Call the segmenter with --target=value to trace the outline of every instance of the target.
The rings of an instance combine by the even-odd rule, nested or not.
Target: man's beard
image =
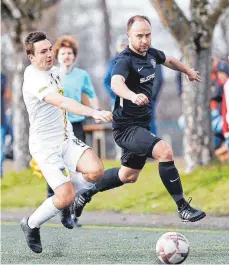
[[[137,47],[133,45],[134,49],[140,53],[144,53],[148,51],[149,50],[149,46],[146,48]]]

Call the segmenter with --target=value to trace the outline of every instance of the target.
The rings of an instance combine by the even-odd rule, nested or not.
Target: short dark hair
[[[134,15],[136,16],[133,16],[128,20],[127,25],[127,31],[128,33],[130,29],[134,22],[138,20],[146,20],[151,26],[151,23],[148,17],[146,16],[138,15]]]
[[[48,39],[46,33],[41,31],[36,31],[34,32],[30,32],[26,38],[24,44],[24,45],[27,55],[32,54],[34,54],[34,43],[47,39]]]

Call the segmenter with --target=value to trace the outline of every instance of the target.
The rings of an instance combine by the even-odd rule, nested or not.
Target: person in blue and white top
[[[80,103],[85,103],[91,107],[99,110],[99,103],[90,77],[87,71],[74,66],[78,53],[78,45],[76,40],[73,36],[65,35],[58,39],[54,45],[54,56],[58,61],[58,67],[60,71],[61,75],[62,82],[64,87],[64,95],[75,100]],[[68,118],[71,123],[73,127],[73,131],[76,137],[85,142],[85,134],[83,130],[83,123],[86,117],[85,116],[77,115],[72,113],[68,113]]]

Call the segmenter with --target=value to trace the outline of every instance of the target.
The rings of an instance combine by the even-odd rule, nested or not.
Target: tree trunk
[[[24,69],[25,65],[24,62],[25,54],[23,44],[24,40],[28,33],[37,30],[37,24],[41,18],[43,10],[47,9],[57,3],[60,0],[52,0],[26,1],[22,0],[14,1],[3,0],[1,4],[3,20],[8,30],[15,48],[15,60],[16,68],[12,84],[13,90],[13,117],[14,139],[14,154],[15,168],[18,170],[28,167],[30,157],[28,145],[29,135],[29,123],[27,111],[24,102],[22,94],[22,88]]]
[[[24,169],[24,168],[28,167],[30,158],[29,150],[28,146],[29,132],[29,123],[27,111],[24,102],[22,92],[22,88],[24,68],[23,60],[24,56],[24,51],[19,51],[15,54],[16,60],[16,69],[13,80],[13,104],[14,108],[13,113],[14,135],[14,157],[15,169],[20,170]]]
[[[101,0],[101,9],[103,14],[104,22],[104,33],[105,51],[105,58],[107,63],[111,56],[110,48],[111,38],[110,33],[111,29],[110,25],[110,21],[107,7],[106,0]]]
[[[184,157],[186,164],[186,173],[190,173],[196,164],[203,165],[208,164],[212,157],[212,143],[211,145],[212,134],[210,129],[210,113],[209,109],[210,89],[209,91],[210,83],[210,75],[209,77],[210,69],[210,48],[202,49],[198,52],[194,50],[188,45],[185,49],[184,57],[183,58],[183,62],[188,65],[193,65],[201,74],[202,82],[198,83],[197,82],[191,83],[185,76],[183,79],[183,85],[182,102],[183,112],[185,119],[186,124],[184,136]]]
[[[228,0],[219,0],[211,13],[210,10],[209,1],[195,0],[190,1],[191,20],[189,22],[174,0],[150,0],[154,6],[162,21],[167,26],[168,26],[171,32],[180,45],[181,50],[183,54],[183,63],[199,71],[202,78],[202,83],[192,83],[185,78],[183,78],[183,91],[182,95],[183,99],[183,112],[185,117],[186,125],[184,136],[184,155],[187,167],[185,172],[189,173],[197,164],[201,165],[209,163],[212,157],[213,151],[211,141],[211,123],[209,107],[210,91],[209,92],[210,82],[211,64],[210,62],[212,35],[214,27],[219,17],[226,9],[229,5]]]

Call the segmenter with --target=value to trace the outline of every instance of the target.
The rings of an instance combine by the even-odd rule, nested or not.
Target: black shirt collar
[[[131,49],[130,50],[129,46],[127,46],[127,49],[135,56],[142,59],[146,59],[147,57],[147,52],[145,56],[139,54],[135,52]]]

